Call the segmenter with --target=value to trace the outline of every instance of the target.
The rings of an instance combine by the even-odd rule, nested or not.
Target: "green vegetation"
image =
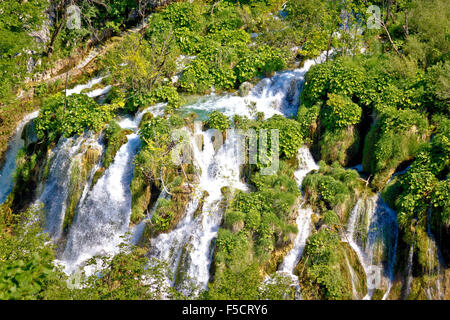
[[[168,118],[156,117],[150,117],[147,119],[143,119],[140,134],[143,146],[135,159],[135,166],[133,179],[131,184],[132,202],[132,212],[131,219],[132,223],[137,223],[143,218],[147,209],[151,207],[159,194],[163,191],[172,196],[172,200],[167,200],[161,199],[154,216],[152,220],[156,223],[155,227],[157,232],[168,231],[170,226],[173,227],[175,223],[179,221],[187,203],[188,197],[191,190],[190,184],[193,180],[192,172],[193,168],[191,164],[186,164],[182,163],[178,165],[172,161],[172,152],[174,152],[175,142],[182,141],[183,135],[178,136],[172,135],[172,130],[184,125],[184,121],[176,115],[172,115]]]
[[[310,299],[319,300],[323,299],[328,300],[348,300],[353,298],[352,289],[351,275],[346,262],[348,262],[360,277],[360,281],[359,286],[364,288],[365,278],[364,272],[356,257],[356,255],[348,245],[341,243],[338,233],[323,229],[308,238],[304,253],[301,261],[297,267],[296,271],[299,277],[302,288],[302,294],[305,299]],[[365,295],[363,290],[358,293]],[[352,257],[349,260],[348,256]]]
[[[257,172],[250,178],[257,191],[250,193],[238,192],[230,207],[225,211],[224,224],[219,233],[216,243],[214,263],[215,267],[214,281],[210,284],[208,297],[215,299],[256,299],[260,297],[258,286],[263,279],[261,273],[270,273],[276,270],[276,264],[282,261],[271,261],[271,256],[274,252],[282,250],[291,240],[291,235],[297,231],[292,222],[293,215],[297,202],[299,191],[293,176],[292,169],[284,162],[280,162],[280,172],[276,175],[262,175]],[[236,286],[237,279],[246,279],[246,283]]]
[[[213,112],[209,114],[208,123],[208,124],[210,128],[219,130],[223,131],[229,128],[231,123],[230,122],[230,121],[225,115],[218,111],[213,111]]]
[[[303,180],[302,190],[305,192],[305,197],[309,204],[316,208],[316,212],[328,214],[331,209],[339,218],[342,224],[347,220],[347,216],[349,212],[353,207],[357,199],[364,191],[365,182],[359,176],[359,174],[354,170],[342,168],[338,163],[334,163],[329,167],[323,162],[319,162],[320,168],[317,172],[309,173]]]
[[[56,140],[61,136],[70,137],[76,135],[80,135],[86,130],[92,130],[96,132],[100,131],[111,119],[117,106],[113,105],[98,105],[93,99],[81,94],[75,94],[68,97],[66,104],[64,94],[57,94],[44,101],[39,115],[36,121],[36,129],[39,139],[45,139],[50,142]]]
[[[34,127],[38,139],[18,151],[13,191],[0,207],[0,299],[134,299],[187,298],[164,284],[168,266],[148,259],[149,240],[178,226],[198,182],[194,164],[172,162],[172,153],[184,137],[176,129],[193,127],[194,116],[183,117],[182,105],[210,92],[235,94],[244,82],[241,94],[260,80],[281,70],[301,68],[307,60],[323,54],[325,61],[311,67],[305,79],[296,117],[288,119],[278,114],[266,120],[263,113],[255,113],[255,121],[239,116],[229,117],[218,111],[210,112],[206,126],[224,132],[232,126],[241,129],[279,130],[280,167],[276,174],[264,175],[265,156],[258,154],[258,163],[242,166],[241,178],[250,186],[247,192],[224,190],[223,219],[215,242],[211,281],[200,299],[294,299],[292,280],[273,274],[292,245],[297,231],[295,221],[301,196],[294,174],[298,149],[306,143],[321,166],[303,179],[304,204],[313,207],[311,234],[296,270],[304,299],[352,299],[366,295],[365,275],[354,251],[342,239],[349,213],[357,201],[378,192],[397,213],[399,228],[395,269],[396,281],[404,278],[408,250],[413,246],[413,279],[407,299],[426,299],[440,277],[448,282],[450,227],[450,119],[449,2],[445,0],[286,0],[200,0],[196,1],[82,0],[74,2],[81,10],[81,29],[67,28],[66,2],[57,0],[0,1],[0,155],[7,151],[7,143],[24,114],[40,108]],[[88,131],[104,136],[104,155],[89,147],[82,150],[70,169],[63,227],[67,234],[87,182],[93,175],[92,187],[110,165],[131,132],[121,128],[114,118],[133,115],[158,103],[164,103],[164,116],[144,115],[138,131],[142,146],[135,158],[131,186],[131,225],[138,224],[154,209],[138,248],[122,245],[118,255],[98,257],[85,263],[93,267],[98,261],[102,267],[100,276],[82,277],[80,286],[71,286],[65,273],[53,264],[56,249],[41,231],[42,213],[27,210],[48,175],[52,150],[61,138],[82,136]],[[77,65],[94,46],[101,55],[67,82],[68,88],[97,74],[106,75],[99,86],[112,85],[106,99],[93,99],[84,94],[64,95],[62,75]],[[380,28],[367,29],[369,4],[381,8]],[[169,276],[182,284],[189,248],[184,247],[176,274]],[[400,298],[405,288],[395,282],[390,298]],[[145,21],[144,27],[137,32],[122,32]],[[196,218],[208,193],[206,189],[194,216]],[[438,250],[445,265],[438,275]],[[348,168],[362,163],[362,173]],[[446,299],[450,296],[448,288],[443,288]],[[373,298],[382,298],[380,289]],[[263,282],[268,274],[274,279]],[[96,163],[102,166],[94,173]]]
[[[130,130],[122,129],[113,119],[108,125],[105,131],[105,135],[106,149],[103,158],[103,166],[106,170],[114,159],[116,154],[122,145],[126,143],[128,140],[126,136],[130,133]]]

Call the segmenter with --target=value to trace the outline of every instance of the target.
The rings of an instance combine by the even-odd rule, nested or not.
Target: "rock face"
[[[30,32],[30,34],[29,35],[33,37],[39,45],[40,44],[45,44],[49,41],[50,41],[50,28],[52,24],[49,17],[49,21],[45,21],[40,30]]]
[[[30,122],[26,124],[22,132],[22,136],[21,137],[24,141],[24,147],[26,148],[30,145],[34,143],[37,143],[38,139],[35,128],[34,121],[35,120],[31,120]]]
[[[249,82],[244,82],[240,85],[239,89],[239,93],[241,97],[244,97],[248,95],[253,88],[255,86]]]

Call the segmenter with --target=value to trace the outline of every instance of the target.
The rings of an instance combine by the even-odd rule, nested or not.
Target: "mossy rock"
[[[203,193],[201,199],[200,199],[197,207],[194,213],[194,218],[195,218],[200,214],[201,214],[203,210],[203,206],[206,199],[209,195],[210,194],[206,191],[203,191]]]
[[[86,150],[80,150],[83,152],[79,160],[72,164],[72,170],[70,174],[69,193],[68,191],[67,205],[64,218],[63,227],[64,232],[67,232],[71,225],[73,221],[75,214],[75,210],[88,180],[95,165],[100,159],[101,155],[100,149],[88,147]]]
[[[339,241],[339,235],[326,229],[323,229],[308,239],[303,256],[296,268],[295,273],[299,278],[299,282],[303,298],[307,300],[347,300],[364,297],[367,293],[365,273],[358,259],[356,254],[347,243]],[[351,267],[355,277],[353,283],[349,264]],[[356,297],[353,293],[353,286],[357,294]]]
[[[184,186],[176,192],[172,192],[171,199],[169,200],[158,200],[163,202],[165,206],[162,206],[158,203],[155,211],[152,218],[152,223],[146,224],[146,229],[144,233],[146,239],[154,238],[155,237],[162,233],[167,233],[173,230],[184,216],[186,212],[186,209],[190,199],[191,192],[192,190],[188,186]],[[158,221],[163,221],[165,224],[159,224]]]
[[[360,138],[358,130],[354,126],[350,126],[343,129],[339,129],[335,131],[326,131],[322,136],[319,142],[321,160],[330,163],[337,162],[343,166],[347,166],[351,163],[353,163],[358,153],[360,145]]]

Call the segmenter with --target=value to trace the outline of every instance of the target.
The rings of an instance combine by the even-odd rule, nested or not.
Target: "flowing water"
[[[92,79],[85,84],[81,84],[74,87],[75,88],[69,89],[67,90],[66,95],[69,96],[75,94],[80,94],[83,90],[92,88],[95,85],[100,83],[104,78],[105,77],[96,77]]]
[[[428,300],[442,300],[444,297],[443,286],[443,275],[442,273],[445,268],[445,263],[441,252],[434,236],[431,230],[431,206],[427,212],[427,232],[428,236],[427,243],[427,253],[426,253],[428,265],[427,271],[429,277],[436,277],[436,280],[431,285],[430,282],[425,290]]]
[[[194,164],[200,172],[199,182],[194,195],[187,207],[186,213],[175,229],[168,233],[161,234],[151,241],[151,255],[161,260],[167,261],[171,270],[176,276],[172,281],[172,285],[176,285],[183,293],[190,294],[198,289],[205,289],[209,279],[209,272],[213,251],[213,241],[217,236],[218,229],[221,223],[224,208],[221,207],[222,193],[222,187],[229,187],[233,190],[235,189],[246,190],[246,185],[240,181],[240,165],[238,159],[240,155],[238,136],[231,131],[227,136],[224,144],[216,151],[212,140],[214,132],[210,130],[203,132],[197,125],[191,142],[194,158]],[[194,215],[201,201],[203,202],[201,213]],[[203,140],[203,148],[199,146],[196,139],[201,136]],[[203,191],[207,191],[207,195],[202,199]]]
[[[50,169],[42,192],[35,204],[38,205],[43,204],[45,215],[45,224],[44,231],[48,232],[51,238],[55,241],[59,240],[62,234],[63,221],[65,216],[69,191],[69,187],[71,180],[71,173],[73,166],[80,166],[80,160],[84,153],[90,148],[95,148],[101,153],[103,149],[93,133],[87,133],[80,137],[67,138],[61,137],[57,145],[50,156]],[[73,178],[78,179],[78,177]]]
[[[299,299],[301,298],[300,289],[298,282],[298,277],[294,274],[294,270],[301,258],[306,244],[306,241],[310,234],[311,230],[311,217],[313,213],[311,207],[304,207],[304,201],[298,207],[296,222],[298,232],[293,243],[293,246],[284,258],[278,269],[277,274],[279,274],[290,279],[291,284],[295,289],[296,294],[295,297]],[[298,169],[294,173],[298,185],[301,190],[303,180],[307,174],[313,170],[319,169],[318,165],[315,162],[309,150],[306,146],[302,146],[298,151],[297,157],[299,165]],[[266,283],[271,281],[271,277],[267,277],[265,281]]]
[[[386,205],[379,194],[364,199],[360,198],[351,212],[348,220],[347,229],[344,240],[348,242],[357,255],[366,275],[368,292],[364,299],[371,299],[375,289],[385,289],[385,293],[382,299],[387,299],[394,277],[394,266],[397,247],[398,228],[396,212]]]
[[[288,71],[278,72],[272,77],[262,79],[250,92],[247,96],[242,97],[236,94],[216,95],[207,96],[201,99],[194,104],[183,107],[186,112],[194,112],[198,114],[201,119],[206,119],[208,114],[214,110],[218,110],[231,117],[235,115],[246,116],[250,118],[255,118],[257,112],[264,112],[266,119],[276,114],[288,116],[289,117],[295,115],[298,106],[301,90],[305,79],[305,75],[313,65],[323,62],[327,56],[325,52],[316,59],[305,61],[302,68]]]
[[[410,292],[411,285],[413,280],[413,275],[412,270],[413,264],[414,244],[415,243],[412,243],[409,250],[408,256],[408,260],[406,269],[407,273],[406,284],[406,288],[402,298],[405,299],[407,298]]]
[[[160,235],[150,241],[150,256],[167,261],[172,272],[171,285],[189,295],[207,287],[215,240],[225,208],[224,187],[246,191],[248,186],[240,180],[240,165],[241,153],[239,139],[233,132],[228,133],[224,144],[217,147],[213,141],[214,131],[204,131],[197,125],[191,135],[191,147],[194,157],[194,164],[199,175],[198,184],[182,218],[172,231]],[[88,259],[98,254],[115,253],[127,232],[132,232],[131,242],[138,243],[156,205],[144,220],[130,230],[131,198],[130,186],[134,169],[133,160],[140,147],[138,126],[146,110],[134,116],[119,119],[119,126],[130,129],[134,132],[127,136],[128,140],[118,151],[113,162],[92,188],[85,188],[77,207],[73,225],[68,229],[67,242],[59,260],[69,273],[73,272]],[[233,94],[207,96],[192,104],[181,108],[185,112],[196,112],[202,120],[212,111],[219,110],[229,116],[240,115],[255,117],[257,112],[264,112],[266,118],[279,114],[289,117],[295,114],[306,74],[312,65],[326,59],[324,54],[317,59],[306,61],[301,69],[276,73],[272,78],[264,78],[244,97]],[[349,243],[356,252],[367,275],[374,265],[382,270],[382,284],[387,296],[392,282],[397,240],[397,227],[396,214],[377,195],[366,199],[359,199],[349,218],[346,235]],[[102,148],[98,141],[89,135],[76,138],[61,139],[52,153],[50,170],[38,200],[44,204],[46,215],[46,229],[54,239],[60,238],[66,208],[70,178],[69,173],[87,144]],[[312,210],[300,204],[296,220],[298,231],[291,250],[287,254],[277,271],[292,276],[293,271],[301,258],[307,238],[310,234]],[[300,188],[306,173],[318,168],[307,148],[303,146],[298,152],[299,167],[294,174]],[[81,92],[101,82],[102,78],[95,78],[85,85],[81,85],[67,91],[68,95]],[[10,175],[14,168],[11,164],[3,166],[1,179],[12,180],[4,174]],[[152,109],[156,115],[161,115],[166,104],[159,104]],[[87,94],[93,96],[104,94],[110,87],[106,87]],[[2,183],[0,196],[9,193],[7,183]],[[20,146],[20,134],[11,143]],[[374,290],[370,289],[366,298],[370,298]],[[15,163],[15,157],[10,161],[7,155],[7,163]],[[198,144],[198,136],[203,140]],[[163,193],[159,197],[169,197]]]
[[[0,204],[5,201],[12,190],[14,182],[13,177],[16,167],[16,163],[17,155],[20,149],[24,147],[24,142],[21,137],[25,125],[38,116],[39,111],[34,111],[36,112],[31,113],[24,117],[17,127],[15,132],[10,140],[6,154],[4,163],[0,171]]]
[[[66,272],[71,273],[85,261],[96,255],[114,253],[118,251],[118,245],[125,241],[124,237],[129,230],[131,207],[131,195],[130,186],[133,175],[134,166],[133,161],[140,147],[140,138],[137,133],[127,135],[127,142],[118,151],[113,162],[80,203],[73,223],[69,231],[66,247],[59,261],[65,266]],[[137,114],[131,127],[137,129],[145,111]]]
[[[312,209],[309,207],[304,208],[302,203],[298,209],[298,215],[296,221],[298,232],[294,242],[293,248],[288,253],[285,257],[278,270],[283,272],[292,274],[296,266],[300,260],[308,237],[311,231],[311,221]],[[301,188],[304,177],[312,170],[318,170],[319,168],[315,162],[309,150],[306,146],[299,149],[297,157],[299,162],[299,168],[294,173],[299,188]]]

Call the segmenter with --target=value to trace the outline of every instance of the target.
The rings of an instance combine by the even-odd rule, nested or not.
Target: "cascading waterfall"
[[[174,229],[151,240],[151,255],[158,259],[168,261],[170,268],[176,276],[171,283],[178,288],[192,286],[205,290],[209,279],[209,270],[212,259],[215,239],[222,219],[223,187],[246,190],[246,185],[240,181],[239,144],[235,133],[228,133],[225,143],[216,151],[212,139],[214,133],[196,127],[195,134],[203,138],[203,148],[193,143],[194,164],[201,171],[198,185],[182,219]],[[148,220],[151,212],[145,221],[129,230],[129,224],[131,209],[131,194],[129,188],[133,173],[133,160],[140,146],[139,136],[134,133],[127,136],[128,142],[122,146],[116,155],[114,161],[97,182],[92,189],[84,192],[78,204],[73,222],[68,231],[67,242],[59,260],[65,267],[66,272],[70,273],[80,267],[84,261],[98,254],[115,253],[119,243],[123,241],[123,236],[130,230],[133,235],[132,242],[137,243]],[[302,85],[306,73],[312,65],[325,59],[324,53],[319,59],[306,61],[301,69],[276,73],[274,77],[263,79],[245,98],[234,95],[217,96],[213,95],[193,105],[184,107],[184,112],[195,111],[202,117],[202,113],[207,114],[214,110],[219,110],[230,116],[236,114],[255,117],[257,112],[264,112],[266,117],[278,114],[289,116],[293,115],[298,105]],[[300,207],[297,222],[299,233],[295,241],[293,250],[288,255],[283,263],[282,270],[292,272],[301,255],[308,233],[311,211]],[[53,184],[60,194],[60,198],[52,205],[50,199],[46,205],[50,209],[55,206],[55,220],[48,219],[49,231],[58,237],[61,232],[61,225],[67,193],[67,184],[55,173],[55,179],[50,178],[47,185]],[[67,172],[70,168],[69,158],[77,152],[78,144],[66,138],[55,150],[54,166],[60,160],[60,168]],[[303,178],[311,170],[317,168],[307,148],[303,147],[299,151],[300,167],[295,174],[300,187]],[[119,126],[136,131],[146,110],[131,118],[119,118]],[[68,95],[78,93],[101,82],[102,78],[95,78],[85,85],[81,85],[67,91]],[[94,96],[110,88],[107,87],[87,93]],[[158,115],[163,111],[165,103],[154,107]],[[188,288],[183,291],[188,294],[194,291]],[[50,195],[52,188],[42,194]],[[203,207],[198,214],[200,203]]]
[[[427,232],[428,236],[427,243],[427,260],[429,264],[428,268],[428,276],[436,276],[436,280],[433,286],[429,285],[425,290],[428,300],[442,300],[444,297],[443,289],[442,270],[445,269],[445,264],[442,255],[438,246],[435,238],[431,230],[431,206],[427,212]],[[433,266],[436,265],[436,267]]]
[[[15,171],[16,167],[16,163],[17,155],[20,149],[24,147],[24,142],[21,137],[24,127],[32,120],[38,116],[39,111],[34,111],[36,112],[31,113],[24,117],[17,127],[14,134],[11,139],[9,143],[7,152],[5,157],[5,161],[0,171],[0,204],[4,202],[7,198],[13,188],[13,175]]]
[[[302,85],[304,83],[306,74],[313,65],[325,61],[326,57],[326,52],[321,54],[318,58],[305,61],[302,68],[293,70],[278,72],[272,77],[263,79],[252,89],[248,95],[243,97],[229,94],[221,96],[212,95],[202,99],[194,104],[184,107],[188,111],[193,111],[200,115],[200,118],[205,117],[213,110],[218,110],[231,117],[235,115],[239,115],[254,118],[257,112],[263,112],[267,118],[277,114],[288,116],[292,116],[296,113],[299,101]]]
[[[407,266],[406,271],[407,269],[406,288],[402,298],[405,299],[407,298],[410,292],[410,290],[413,278],[412,269],[413,264],[414,244],[411,244],[409,251],[408,258]]]
[[[196,164],[202,170],[199,187],[187,208],[185,216],[179,223],[177,227],[169,233],[160,235],[152,241],[152,254],[159,259],[169,261],[170,268],[176,275],[172,282],[173,286],[181,276],[185,279],[195,279],[194,283],[201,288],[205,288],[209,279],[209,269],[213,252],[213,240],[216,236],[222,218],[221,209],[218,207],[222,198],[221,187],[228,186],[244,190],[245,186],[239,182],[239,164],[234,151],[237,146],[233,140],[237,137],[229,135],[223,147],[215,155],[211,140],[211,136],[206,132],[202,133],[204,144],[203,150],[199,150],[193,147]],[[305,75],[312,65],[324,61],[326,57],[325,53],[315,60],[307,60],[301,69],[276,73],[274,77],[264,79],[245,97],[234,95],[227,95],[221,96],[211,95],[192,105],[184,107],[186,112],[196,112],[202,119],[213,110],[218,110],[231,117],[236,114],[255,118],[257,112],[263,112],[267,118],[277,114],[290,116],[294,114],[298,105],[302,85]],[[300,209],[297,221],[300,230],[293,249],[285,263],[287,269],[292,273],[296,260],[300,258],[302,249],[308,233],[310,214],[308,209]],[[300,150],[301,157],[304,162],[296,173],[297,180],[300,187],[303,178],[311,170],[317,168],[308,149],[305,147]],[[208,196],[203,201],[203,213],[197,217],[193,217],[203,193],[202,189],[208,191]]]
[[[386,205],[379,194],[365,199],[359,198],[350,215],[344,240],[348,242],[357,255],[367,277],[367,282],[368,292],[364,299],[371,299],[375,289],[373,280],[376,284],[377,270],[380,270],[380,284],[387,289],[382,299],[386,299],[392,285],[394,275],[393,271],[395,260],[397,246],[398,228],[396,212]]]
[[[353,299],[360,300],[361,298],[358,292],[357,287],[357,277],[356,273],[350,263],[346,253],[345,254],[345,258],[347,267],[350,273],[351,278],[352,290]]]
[[[75,88],[69,89],[67,90],[66,95],[69,96],[75,94],[80,94],[83,90],[92,88],[95,85],[100,83],[104,78],[105,77],[96,77],[92,79],[85,84],[81,84],[74,87]]]
[[[240,181],[240,171],[238,159],[240,150],[239,149],[238,136],[230,131],[225,142],[216,152],[214,148],[212,129],[203,133],[197,125],[194,133],[203,137],[203,149],[199,148],[193,137],[191,143],[194,156],[194,164],[200,171],[200,179],[192,200],[188,205],[185,216],[179,223],[175,229],[168,233],[161,234],[151,241],[151,252],[152,256],[161,260],[167,261],[172,272],[178,276],[182,275],[183,279],[173,279],[171,284],[180,287],[184,286],[183,293],[190,294],[196,289],[205,289],[209,279],[209,268],[211,263],[213,250],[212,248],[213,240],[216,236],[221,222],[223,210],[220,206],[222,198],[222,187],[228,187],[235,189],[246,190],[246,185]],[[194,214],[200,202],[204,190],[209,193],[203,201],[202,212],[195,217]]]
[[[300,260],[308,237],[311,231],[311,221],[312,209],[309,207],[303,208],[303,202],[298,209],[298,215],[296,221],[298,232],[296,238],[295,238],[293,247],[285,257],[278,270],[283,272],[292,274],[296,266]],[[297,183],[300,189],[305,176],[311,171],[319,169],[318,165],[315,162],[309,150],[305,145],[299,149],[297,157],[299,162],[299,168],[294,173]]]
[[[134,166],[132,162],[140,147],[140,139],[137,134],[133,133],[127,136],[128,141],[118,151],[113,162],[98,181],[79,206],[73,223],[70,229],[66,246],[61,258],[61,262],[65,267],[66,272],[71,273],[85,261],[96,255],[117,252],[119,244],[124,241],[123,237],[129,230],[129,226],[131,210],[131,192],[129,188],[133,175]],[[140,121],[141,117],[137,117],[136,121]]]
[[[306,244],[306,241],[310,234],[311,230],[311,221],[312,209],[309,207],[304,208],[304,201],[299,206],[296,221],[298,232],[294,241],[292,249],[287,253],[279,267],[277,273],[289,278],[296,291],[296,297],[300,297],[300,288],[298,285],[298,277],[294,274],[294,270],[301,258]],[[301,190],[303,180],[308,173],[313,170],[319,169],[312,156],[307,146],[303,146],[298,150],[297,157],[300,166],[294,173],[298,185]],[[267,277],[265,280],[266,283],[271,281],[272,277]]]
[[[44,189],[35,204],[38,206],[43,203],[45,215],[45,224],[44,231],[47,232],[54,241],[59,240],[61,236],[63,223],[66,210],[69,187],[71,176],[71,170],[73,165],[79,165],[79,159],[87,149],[88,146],[102,150],[102,146],[98,142],[94,134],[88,133],[79,137],[68,138],[61,137],[56,148],[52,151],[51,162],[49,173],[45,183]],[[83,145],[85,148],[82,150]]]

